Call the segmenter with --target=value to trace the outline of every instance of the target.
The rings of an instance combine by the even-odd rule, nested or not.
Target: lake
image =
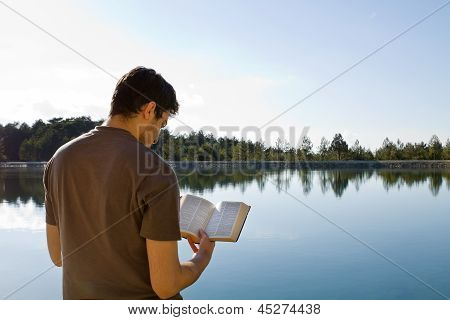
[[[252,206],[238,243],[217,243],[211,263],[197,283],[181,292],[185,299],[443,299],[450,296],[450,171],[446,170],[256,170],[235,169],[198,172],[178,171],[181,192],[200,195],[215,203],[224,200],[242,201]],[[43,201],[42,168],[0,168],[0,175],[0,282],[0,296],[4,298],[11,293],[10,299],[62,299],[61,269],[53,268],[47,253]],[[191,259],[192,251],[184,238],[179,244],[180,260]]]

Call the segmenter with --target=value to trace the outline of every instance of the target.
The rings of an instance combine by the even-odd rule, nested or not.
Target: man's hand
[[[201,229],[199,231],[200,242],[199,243],[199,247],[197,247],[192,238],[188,237],[188,241],[194,253],[194,257],[198,254],[203,254],[209,257],[208,261],[211,257],[215,247],[215,241],[210,241],[209,237],[205,231]]]
[[[192,239],[188,239],[194,254],[192,259],[180,264],[178,256],[178,250],[177,241],[160,241],[148,239],[146,241],[151,283],[153,289],[161,299],[166,299],[174,295],[183,289],[193,284],[200,276],[209,263],[215,246],[215,242],[209,240],[208,234],[200,229],[199,236],[200,240],[199,247],[196,246]]]

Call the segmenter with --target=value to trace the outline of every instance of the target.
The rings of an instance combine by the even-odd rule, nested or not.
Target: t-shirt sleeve
[[[50,176],[51,161],[49,161],[45,166],[43,180],[45,196],[44,205],[45,203],[46,219],[46,223],[52,225],[57,225],[55,214],[53,207],[53,205],[51,199],[49,186]]]
[[[180,227],[179,223],[180,219],[180,196],[178,182],[174,172],[171,169],[170,172],[160,176],[146,176],[141,184],[138,196],[143,209],[143,215],[142,224],[140,230],[140,235],[145,238],[154,240],[167,241],[176,241],[181,240]]]

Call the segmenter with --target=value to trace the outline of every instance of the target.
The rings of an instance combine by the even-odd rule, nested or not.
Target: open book
[[[241,202],[236,202],[224,201],[214,204],[198,196],[188,194],[181,197],[180,204],[180,231],[183,238],[191,237],[195,243],[199,243],[198,230],[203,229],[208,235],[211,241],[216,241],[237,242],[249,211],[251,207]]]

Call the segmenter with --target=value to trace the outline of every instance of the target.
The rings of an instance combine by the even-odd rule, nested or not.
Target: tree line
[[[305,136],[298,147],[291,146],[285,141],[278,139],[274,146],[266,145],[259,141],[254,141],[224,137],[219,137],[199,131],[181,135],[172,135],[168,130],[162,129],[158,143],[151,147],[165,159],[175,161],[276,161],[333,160],[450,160],[450,140],[448,139],[443,143],[436,135],[432,135],[428,142],[412,143],[404,143],[399,140],[395,141],[385,138],[381,146],[374,151],[363,147],[357,139],[350,147],[341,134],[337,133],[329,140],[323,137],[315,149],[309,137]],[[31,125],[17,122],[0,125],[0,161],[47,161],[61,145],[101,124],[103,120],[95,121],[87,117],[77,117],[73,118],[54,118],[47,121],[37,120]]]

